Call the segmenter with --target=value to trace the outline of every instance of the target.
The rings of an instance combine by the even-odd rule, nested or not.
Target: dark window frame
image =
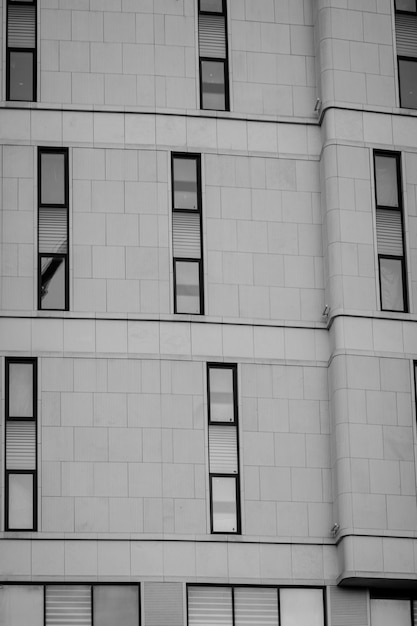
[[[413,604],[417,603],[417,592],[406,589],[402,590],[403,589],[370,589],[370,600],[401,600],[408,601],[410,604],[411,626],[417,626],[417,620],[414,619],[414,615]]]
[[[206,369],[207,375],[207,395],[208,417],[208,448],[210,452],[210,426],[214,426],[224,428],[235,428],[236,432],[237,474],[232,474],[211,472],[209,466],[209,483],[210,505],[210,534],[226,534],[241,535],[241,505],[240,482],[240,466],[239,443],[238,404],[238,387],[237,364],[213,362],[209,362]],[[235,484],[236,502],[236,530],[227,532],[214,530],[213,506],[213,493],[212,484],[213,478],[221,478],[234,479]],[[233,409],[234,417],[233,421],[225,421],[211,420],[210,387],[210,369],[232,370],[233,392]]]
[[[387,254],[380,254],[377,247],[378,269],[378,274],[380,298],[380,311],[399,313],[409,313],[409,308],[407,282],[407,269],[406,256],[407,258],[404,224],[403,192],[402,185],[401,158],[401,153],[396,151],[373,150],[374,177],[375,199],[375,209],[376,213],[383,210],[396,211],[399,213],[401,221],[401,231],[403,252],[402,256],[391,255]],[[403,310],[383,308],[381,282],[381,266],[380,259],[393,259],[401,262],[402,291],[403,293]],[[398,193],[398,207],[383,205],[378,204],[377,189],[377,182],[375,161],[377,156],[392,158],[396,160],[397,189]]]
[[[10,531],[33,532],[37,531],[38,505],[37,491],[38,453],[38,432],[37,405],[38,397],[37,382],[38,378],[37,369],[37,358],[13,357],[5,357],[5,421],[6,425],[5,432],[4,462],[5,480],[5,531]],[[7,423],[28,422],[32,420],[35,424],[35,470],[31,470],[7,469]],[[33,523],[31,529],[25,528],[11,528],[9,522],[9,479],[10,475],[32,475],[33,479],[33,500],[32,504],[33,512]],[[15,363],[32,364],[32,417],[22,416],[10,416],[10,364],[17,364]]]
[[[200,252],[200,258],[182,257],[176,257],[173,249],[173,279],[174,301],[174,314],[197,315],[204,315],[204,272],[203,249],[202,205],[201,163],[201,153],[187,153],[173,152],[171,155],[171,172],[172,190],[171,194],[172,200],[172,216],[175,214],[195,214],[199,215]],[[199,268],[199,307],[200,309],[198,313],[191,313],[178,311],[177,296],[176,263],[178,262],[198,264]],[[197,199],[197,209],[175,208],[175,192],[174,159],[191,160],[195,161],[196,165]]]
[[[38,184],[38,222],[37,226],[38,236],[38,285],[37,292],[38,310],[47,311],[55,310],[60,311],[69,311],[69,251],[70,247],[69,230],[69,153],[68,148],[61,148],[39,147],[37,164],[38,172],[37,180]],[[53,253],[39,252],[39,217],[41,208],[58,208],[66,210],[66,214],[67,226],[66,230],[67,242],[67,253]],[[64,277],[65,283],[64,289],[65,299],[65,304],[64,308],[54,309],[42,307],[42,258],[50,258],[64,261],[65,265]],[[64,156],[64,183],[65,187],[64,192],[64,203],[42,203],[42,154],[55,154]]]
[[[224,17],[225,29],[225,58],[211,57],[199,57],[199,87],[200,109],[209,111],[212,110],[214,111],[223,110],[229,113],[230,109],[230,95],[229,72],[229,56],[228,31],[227,0],[222,0],[222,11],[207,11],[201,10],[201,0],[198,0],[198,15],[215,16]],[[203,61],[222,62],[224,69],[224,77],[225,105],[225,109],[207,109],[203,108],[203,93],[202,70],[201,66]]]
[[[6,101],[19,102],[37,102],[37,39],[38,35],[37,16],[37,0],[28,0],[20,1],[6,0],[7,4],[6,21]],[[9,47],[8,43],[9,23],[9,6],[35,6],[35,48],[23,48]],[[15,100],[10,98],[10,54],[14,52],[26,52],[32,54],[32,100]]]
[[[412,110],[416,110],[417,107],[409,107],[405,105],[402,104],[401,99],[401,81],[400,62],[403,61],[412,62],[417,64],[417,57],[412,57],[400,55],[397,55],[397,69],[398,75],[399,91],[400,107],[402,108],[406,108]],[[417,76],[417,66],[416,68],[416,78]],[[416,14],[407,13],[410,15],[414,15]]]

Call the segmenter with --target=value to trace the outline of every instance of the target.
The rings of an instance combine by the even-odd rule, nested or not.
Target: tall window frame
[[[37,452],[37,358],[5,357],[5,364],[5,470],[5,531],[37,531],[37,467],[38,463]],[[21,365],[33,368],[30,376],[32,392],[29,397],[22,391],[19,396],[25,397],[26,407],[16,407],[16,392],[14,388],[14,378],[18,376],[18,372],[12,372],[12,367]],[[25,496],[24,489],[31,485],[31,495],[27,496],[26,505],[32,509],[32,515],[24,525],[12,522],[14,518],[22,515],[22,510],[15,506],[12,498]],[[18,480],[22,481],[26,477],[30,477],[25,486],[19,483],[12,485]],[[28,515],[23,510],[23,517]]]
[[[7,0],[6,33],[6,101],[37,101],[37,0]],[[14,79],[20,71],[20,77],[19,86],[14,85]],[[19,87],[23,87],[19,94]]]
[[[173,276],[174,288],[174,314],[204,315],[204,275],[203,252],[201,166],[201,155],[194,153],[172,153],[171,160],[172,200]],[[181,178],[181,169],[187,169],[189,163],[194,163],[195,169],[195,175],[194,180],[186,180]],[[190,279],[190,273],[192,282],[184,282]]]
[[[404,228],[403,194],[402,189],[401,162],[401,152],[373,150],[376,218],[376,228],[380,305],[381,311],[408,313],[408,304],[406,250]],[[384,160],[394,162],[394,168],[391,167],[391,177],[394,173],[396,188],[390,192],[383,188],[382,180],[389,182],[389,176],[378,177],[378,162]],[[397,279],[397,292],[401,291],[397,306],[391,306],[392,296],[392,290],[396,288],[395,281]],[[391,200],[387,197],[393,193]],[[395,267],[399,268],[395,274]],[[391,295],[389,291],[391,287]]]
[[[239,447],[238,403],[238,387],[237,364],[216,363],[207,363],[208,433],[209,468],[210,518],[210,534],[241,534],[240,470]],[[214,381],[215,376],[221,372],[228,372],[224,382]],[[229,507],[232,511],[228,518],[221,513],[221,507]],[[215,400],[215,395],[223,400],[223,408],[218,409]],[[220,497],[228,492],[229,501]],[[229,402],[225,401],[229,397]]]
[[[406,108],[417,109],[417,0],[395,0],[395,20],[397,55],[397,61],[399,88],[400,107]]]
[[[69,163],[68,148],[59,148],[39,147],[38,152],[38,291],[38,310],[54,310],[69,311]],[[62,158],[60,189],[49,192],[46,190],[47,182],[47,176],[43,174],[43,169],[46,165],[42,159],[54,156]],[[43,300],[48,296],[50,285],[53,280],[53,288],[58,291],[58,296],[53,296],[49,300],[57,300],[49,303]],[[56,195],[60,196],[58,200],[50,201],[49,195]],[[56,179],[56,175],[52,178]]]
[[[199,40],[199,79],[200,109],[205,110],[230,111],[229,79],[228,56],[227,0],[198,0]],[[220,98],[210,103],[210,92],[213,96],[220,94]],[[222,81],[218,80],[221,75]]]

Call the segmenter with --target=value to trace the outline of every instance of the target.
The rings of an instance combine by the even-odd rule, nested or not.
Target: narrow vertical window
[[[377,247],[379,271],[381,310],[406,312],[408,308],[406,282],[405,251],[403,225],[400,154],[387,152],[374,152],[375,174]]]
[[[237,399],[237,365],[230,365],[208,364],[208,421],[210,501],[211,519],[211,533],[240,533],[239,465],[238,450],[238,422]]]
[[[68,236],[69,218],[68,150],[41,148],[38,153],[38,296],[38,309],[43,310],[69,310],[69,279]]]
[[[6,531],[17,530],[36,530],[37,525],[37,359],[11,358],[6,358],[5,403],[6,426],[5,431],[5,527]]]
[[[7,19],[6,90],[6,99],[16,101],[36,101],[36,0],[7,0]]]
[[[200,68],[200,103],[201,109],[212,110],[229,110],[228,66],[227,55],[227,35],[226,0],[199,0],[199,46]]]
[[[174,154],[172,160],[172,184],[173,188],[172,199],[173,204],[172,217],[173,250],[174,292],[174,313],[204,314],[202,244],[201,179],[201,162],[200,155],[194,155]]]
[[[396,0],[395,5],[396,12],[395,15],[396,39],[399,82],[400,100],[400,107],[417,109],[417,0]]]

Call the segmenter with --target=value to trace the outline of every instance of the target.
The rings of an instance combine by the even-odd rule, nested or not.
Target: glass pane
[[[202,96],[202,109],[209,110],[225,110],[226,106],[225,93],[225,64],[221,61],[201,61],[201,68]]]
[[[187,209],[198,210],[198,199],[197,195],[198,191],[197,186],[197,161],[194,159],[188,159],[174,158],[173,166],[174,186],[174,208],[179,209]]]
[[[203,12],[203,11],[210,12],[216,12],[221,13],[223,12],[223,8],[222,6],[223,0],[200,0],[200,11]]]
[[[33,529],[33,474],[9,474],[8,479],[8,485],[9,489],[8,496],[8,513],[9,529]]]
[[[412,61],[404,60],[400,59],[399,64],[400,99],[400,107],[417,109],[417,61]]]
[[[323,593],[321,589],[280,589],[280,596],[281,626],[324,626],[324,618]]]
[[[29,363],[9,363],[9,417],[34,417],[33,406],[33,365]]]
[[[416,0],[396,0],[396,10],[399,11],[404,11],[415,12],[416,10]]]
[[[278,597],[276,589],[252,587],[254,588],[236,588],[234,593],[235,603],[235,626],[278,626],[279,622],[278,613]]]
[[[209,375],[210,401],[210,420],[221,422],[225,421],[229,422],[234,421],[234,406],[233,383],[233,370],[230,368],[209,368]]]
[[[209,586],[207,587],[193,586],[188,587],[188,622],[189,626],[232,626],[233,622],[232,599],[232,591],[231,587],[225,587]]]
[[[176,313],[200,314],[200,292],[199,269],[199,263],[195,262],[188,262],[176,261],[175,266],[176,290]]]
[[[411,617],[410,600],[397,600],[371,599],[371,626],[411,626]]]
[[[43,586],[0,586],[0,624],[6,626],[43,626]]]
[[[212,487],[212,502],[213,532],[237,532],[236,494],[236,482],[235,478],[219,477],[212,477],[211,485]]]
[[[113,626],[117,625],[130,626],[138,626],[139,622],[139,598],[137,586],[93,586],[94,626]]]
[[[19,101],[33,101],[33,53],[26,51],[12,51],[10,54],[10,68],[9,81],[10,79],[9,99]]]
[[[402,259],[393,259],[379,258],[380,270],[381,296],[381,306],[382,310],[395,311],[404,311],[403,283],[402,270]]]
[[[65,292],[66,272],[65,267],[66,261],[64,257],[41,257],[41,309],[46,310],[65,310],[66,306],[65,297]]]
[[[61,153],[41,153],[41,204],[65,204],[65,155]]]
[[[387,206],[398,207],[397,166],[396,158],[387,156],[375,155],[376,194],[378,206]]]

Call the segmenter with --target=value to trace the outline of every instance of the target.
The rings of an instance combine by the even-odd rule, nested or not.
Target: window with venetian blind
[[[6,50],[6,99],[10,101],[36,101],[36,65],[37,61],[36,42],[37,35],[36,22],[36,0],[7,0]]]
[[[200,71],[200,108],[208,110],[229,110],[228,62],[227,56],[227,27],[226,0],[199,0],[199,49]]]
[[[37,361],[33,358],[6,358],[5,363],[5,509],[5,531],[11,531],[18,530],[33,531],[37,529]]]
[[[395,0],[395,19],[396,41],[398,67],[400,98],[400,107],[417,109],[417,0]]]

